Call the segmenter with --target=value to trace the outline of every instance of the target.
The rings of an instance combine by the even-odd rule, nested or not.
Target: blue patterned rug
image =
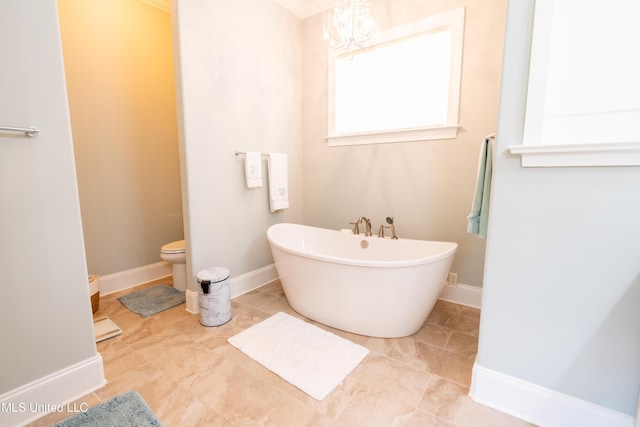
[[[158,285],[117,298],[125,306],[132,311],[144,317],[148,317],[159,312],[172,308],[185,302],[185,294],[169,285],[164,284]]]
[[[155,426],[162,427],[163,425],[151,410],[142,398],[137,391],[133,390],[125,394],[114,397],[108,401],[94,406],[90,408],[84,413],[80,413],[57,424],[53,427],[132,427]]]

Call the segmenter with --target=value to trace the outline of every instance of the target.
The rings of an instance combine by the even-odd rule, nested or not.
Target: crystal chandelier
[[[365,47],[367,43],[373,39],[377,33],[378,27],[376,17],[375,9],[369,0],[336,0],[335,4],[329,11],[324,27],[324,37],[332,48],[339,49],[343,48],[352,53],[353,47],[360,48]]]

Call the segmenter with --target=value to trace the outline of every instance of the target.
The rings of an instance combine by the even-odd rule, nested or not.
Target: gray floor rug
[[[158,285],[117,298],[125,306],[132,311],[144,317],[148,317],[152,315],[176,306],[185,302],[185,294],[166,284]]]
[[[90,408],[84,413],[80,413],[57,424],[54,427],[124,427],[164,426],[151,410],[136,390],[134,390],[115,397],[108,401],[94,406]]]

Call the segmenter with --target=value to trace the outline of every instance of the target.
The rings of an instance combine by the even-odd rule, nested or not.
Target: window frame
[[[441,125],[421,127],[338,134],[336,132],[336,62],[338,58],[349,54],[344,52],[328,48],[328,135],[325,139],[329,146],[338,146],[370,144],[453,139],[457,137],[460,100],[460,92],[462,72],[462,60],[464,33],[465,7],[461,7],[404,25],[395,27],[379,33],[375,44],[362,49],[353,50],[353,55],[387,44],[399,41],[416,35],[448,29],[452,30],[451,45],[450,76],[448,93],[447,122]]]

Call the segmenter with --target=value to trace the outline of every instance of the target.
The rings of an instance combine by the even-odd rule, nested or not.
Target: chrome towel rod
[[[246,152],[239,151],[235,151],[235,155],[246,155]],[[261,153],[261,156],[266,157],[269,155],[267,154]]]
[[[33,138],[37,136],[39,134],[40,130],[36,128],[30,127],[26,128],[20,127],[14,127],[4,126],[0,125],[0,131],[22,132],[27,136]]]

